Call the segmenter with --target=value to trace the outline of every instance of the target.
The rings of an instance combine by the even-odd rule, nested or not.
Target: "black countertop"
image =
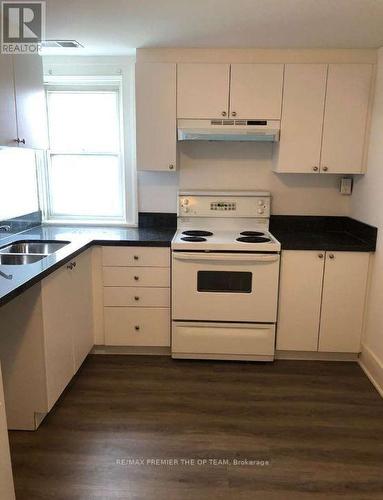
[[[270,221],[270,231],[281,243],[282,250],[306,250],[372,252],[376,250],[377,228],[348,217],[298,216],[287,216],[273,215]]]
[[[0,274],[0,305],[4,304],[47,276],[67,262],[88,248],[93,245],[170,247],[171,241],[175,232],[174,221],[168,218],[170,227],[141,227],[137,228],[62,226],[41,225],[7,237],[0,235],[0,248],[15,241],[30,240],[56,240],[71,241],[65,247],[35,263],[18,266],[10,266],[0,265],[0,271],[7,276],[12,275],[12,279],[7,279]],[[270,222],[270,232],[281,242],[282,250],[314,250],[371,252],[375,250],[377,234],[376,228],[347,217],[289,216],[272,215]],[[149,222],[154,222],[149,218],[145,218]]]
[[[93,228],[73,226],[47,226],[43,225],[0,239],[0,248],[15,241],[32,240],[56,240],[69,241],[70,243],[58,251],[33,264],[13,266],[0,265],[0,271],[8,276],[12,276],[12,279],[7,279],[0,274],[0,305],[4,304],[47,276],[67,262],[91,246],[96,245],[169,247],[175,232],[173,228],[146,228],[97,227]]]

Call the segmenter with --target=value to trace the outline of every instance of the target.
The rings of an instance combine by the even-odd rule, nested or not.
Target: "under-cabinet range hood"
[[[258,120],[254,119],[250,120],[238,119],[204,119],[200,120],[196,119],[179,119],[177,123],[178,131],[178,141],[214,141],[259,142],[279,142],[280,120]]]

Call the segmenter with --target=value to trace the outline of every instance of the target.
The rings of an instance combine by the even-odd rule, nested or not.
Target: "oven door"
[[[172,283],[172,312],[173,320],[252,322],[271,323],[276,322],[280,255],[271,253],[230,253],[196,252],[173,252]]]

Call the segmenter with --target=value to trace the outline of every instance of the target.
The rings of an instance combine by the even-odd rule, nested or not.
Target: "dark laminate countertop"
[[[298,216],[282,216],[276,215],[271,217],[270,224],[270,231],[281,243],[282,250],[314,250],[370,252],[375,251],[377,234],[377,228],[348,217]]]
[[[14,235],[0,238],[0,248],[15,241],[32,240],[56,240],[69,241],[70,243],[58,251],[33,264],[13,266],[0,265],[0,270],[7,275],[12,275],[12,279],[7,279],[0,275],[0,305],[4,304],[21,293],[88,248],[93,245],[107,245],[169,247],[175,232],[173,228],[143,228],[99,227],[57,226],[46,226],[42,225]]]

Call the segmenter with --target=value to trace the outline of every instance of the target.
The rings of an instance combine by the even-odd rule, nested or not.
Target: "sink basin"
[[[11,244],[0,249],[0,254],[39,254],[48,255],[53,253],[59,250],[71,242],[64,241],[16,241],[15,243]]]
[[[21,255],[9,254],[0,254],[0,265],[20,265],[31,264],[39,261],[43,259],[47,255],[25,255],[19,254]]]

